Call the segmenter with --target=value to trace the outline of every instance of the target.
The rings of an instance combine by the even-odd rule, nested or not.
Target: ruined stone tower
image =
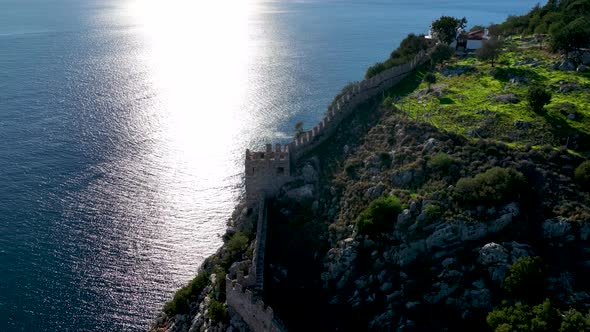
[[[256,203],[259,199],[275,196],[282,185],[283,185],[291,180],[290,167],[290,152],[287,144],[282,148],[281,144],[276,144],[273,152],[271,144],[266,144],[266,151],[260,152],[252,152],[246,149],[245,168],[245,180],[246,198],[249,205]]]

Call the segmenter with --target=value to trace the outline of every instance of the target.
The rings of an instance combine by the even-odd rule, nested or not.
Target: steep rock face
[[[283,187],[275,202],[269,233],[267,282],[271,290],[287,291],[271,298],[268,302],[295,331],[302,329],[301,317],[321,320],[323,325],[318,329],[347,331],[364,330],[388,331],[484,329],[486,314],[506,300],[505,281],[511,266],[524,257],[541,256],[545,267],[543,295],[565,306],[583,307],[590,303],[590,287],[585,281],[590,274],[590,232],[589,194],[580,191],[572,181],[573,170],[582,160],[562,150],[544,149],[512,150],[503,145],[484,141],[471,142],[448,133],[442,133],[428,125],[385,114],[370,130],[354,117],[348,127],[337,133],[327,152],[315,155],[295,167],[294,182]],[[526,177],[526,186],[515,189],[519,194],[497,201],[469,202],[457,195],[458,180],[484,173],[494,167],[515,169]],[[228,323],[212,323],[208,313],[213,286],[204,290],[187,315],[180,315],[160,325],[171,331],[246,331],[245,324],[230,309]],[[402,211],[390,220],[390,228],[378,235],[360,234],[356,222],[360,213],[374,200],[382,195],[395,195],[401,200]],[[256,222],[247,209],[238,208],[229,224],[228,233],[243,232],[251,234]],[[248,270],[247,261],[231,264],[229,273]],[[279,246],[271,241],[274,235],[285,241]]]
[[[578,190],[572,180],[572,171],[581,160],[565,151],[545,150],[512,150],[503,145],[485,141],[469,142],[460,137],[440,132],[429,126],[393,116],[384,116],[358,143],[342,140],[348,154],[319,159],[318,205],[308,223],[328,224],[328,234],[319,242],[329,245],[324,252],[317,252],[323,264],[322,272],[315,277],[322,286],[321,301],[332,330],[433,330],[456,329],[466,326],[479,330],[485,326],[485,315],[505,299],[504,282],[512,265],[524,257],[541,256],[546,265],[547,298],[564,299],[563,303],[582,303],[571,299],[584,299],[590,291],[583,280],[590,267],[589,246],[585,241],[590,235],[588,200],[588,194]],[[490,202],[467,203],[454,192],[458,180],[485,172],[493,167],[516,169],[526,177],[526,187],[516,189],[522,194],[507,195],[515,199]],[[397,195],[403,204],[401,212],[391,220],[391,229],[377,236],[359,234],[355,223],[359,214],[369,203],[382,195]],[[567,252],[573,254],[558,267],[553,262]],[[289,210],[292,217],[299,213],[295,210]],[[330,147],[341,150],[336,143]]]

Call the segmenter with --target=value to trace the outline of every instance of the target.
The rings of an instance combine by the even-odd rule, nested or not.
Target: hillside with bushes
[[[476,52],[458,52],[446,45],[425,41],[424,36],[409,35],[387,60],[369,68],[365,77],[371,77],[428,48],[432,60],[380,97],[369,100],[344,121],[333,135],[293,166],[293,178],[269,204],[264,300],[292,331],[590,331],[590,150],[590,73],[585,67],[584,43],[572,44],[566,48],[557,47],[555,40],[571,22],[571,12],[587,20],[588,1],[551,1],[523,16],[511,17],[504,23],[489,28],[497,33]],[[203,264],[201,273],[188,286],[179,291],[153,326],[154,331],[248,331],[248,326],[225,306],[225,274],[245,270],[252,260],[257,216],[241,203],[228,224],[223,247]],[[464,25],[465,19],[447,18],[443,21]]]

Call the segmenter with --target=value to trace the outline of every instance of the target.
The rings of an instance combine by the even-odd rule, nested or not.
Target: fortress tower
[[[276,144],[273,152],[271,144],[267,144],[265,152],[252,152],[248,149],[246,150],[245,167],[245,180],[246,198],[249,205],[255,204],[260,199],[275,196],[282,185],[283,185],[291,180],[290,165],[290,154],[288,144],[282,148],[281,144]]]

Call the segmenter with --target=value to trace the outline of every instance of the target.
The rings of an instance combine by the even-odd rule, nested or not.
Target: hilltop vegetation
[[[429,93],[426,82],[413,93],[400,96],[394,94],[383,102],[386,107],[399,109],[413,119],[425,121],[441,129],[454,132],[469,137],[491,139],[507,143],[512,146],[562,146],[582,153],[590,150],[590,72],[565,71],[553,69],[554,64],[560,60],[559,56],[539,48],[539,44],[531,38],[515,38],[506,42],[495,67],[474,57],[458,58],[449,61],[435,73],[437,83]],[[536,112],[527,101],[527,95],[532,86],[539,86],[551,93],[550,102],[541,108],[542,112]]]
[[[588,20],[589,1],[553,1],[522,16],[512,16],[504,23],[489,27],[499,38],[486,43],[480,52],[454,55],[454,48],[410,34],[388,59],[367,69],[366,78],[407,61],[422,50],[429,49],[432,60],[391,90],[359,106],[326,141],[293,166],[293,181],[282,187],[278,196],[269,203],[268,240],[266,244],[264,300],[285,322],[291,331],[460,331],[590,331],[590,160],[590,73],[580,65],[584,60],[581,48],[588,45],[590,32],[580,25]],[[224,275],[245,269],[251,264],[256,216],[240,205],[231,219],[223,247],[203,265],[201,274],[175,295],[155,327],[174,331],[227,329],[248,330],[225,305]],[[466,24],[466,19],[443,17],[435,30],[451,35],[447,26]]]
[[[308,156],[310,160],[299,166],[302,173],[315,174],[314,195],[303,201],[293,200],[288,187],[273,206],[281,227],[292,231],[279,233],[271,225],[273,274],[268,287],[280,294],[288,293],[289,302],[273,296],[271,304],[295,331],[309,327],[300,317],[321,318],[320,330],[432,331],[453,330],[535,331],[590,331],[590,289],[589,278],[590,197],[586,180],[590,170],[586,159],[590,152],[590,74],[582,67],[576,71],[582,60],[580,50],[550,47],[556,35],[536,36],[515,32],[513,24],[491,27],[502,34],[486,52],[448,57],[443,46],[438,45],[433,61],[378,100],[364,106],[341,126],[336,136]],[[394,53],[399,54],[417,52],[420,44],[412,34]],[[291,235],[313,229],[316,240],[297,245]],[[574,2],[560,2],[550,11],[565,20]],[[395,61],[391,58],[368,69],[366,77],[371,77]],[[295,248],[307,251],[305,257],[293,257]],[[534,8],[531,15],[538,15],[541,7]]]

